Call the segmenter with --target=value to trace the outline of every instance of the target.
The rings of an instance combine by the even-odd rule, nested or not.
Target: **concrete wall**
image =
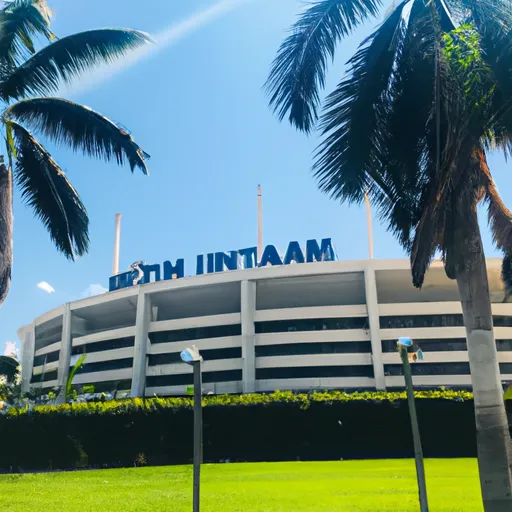
[[[23,363],[23,388],[38,387],[46,389],[65,383],[71,362],[71,353],[79,347],[87,353],[86,365],[95,370],[75,376],[75,384],[113,383],[131,380],[131,396],[184,394],[188,384],[148,385],[171,375],[184,382],[192,369],[174,358],[184,348],[195,345],[202,351],[234,349],[239,356],[205,361],[203,371],[216,377],[204,382],[205,392],[232,393],[293,389],[300,390],[333,388],[348,389],[381,389],[403,386],[403,376],[389,374],[386,368],[400,363],[398,353],[382,351],[383,342],[405,336],[426,340],[448,340],[465,338],[464,328],[460,326],[382,329],[381,318],[396,316],[461,315],[461,306],[454,299],[453,283],[446,278],[441,264],[435,263],[429,273],[425,293],[412,289],[407,260],[369,261],[301,264],[213,274],[148,284],[74,302],[46,314],[19,330]],[[257,323],[315,319],[344,319],[368,319],[363,328],[257,333]],[[329,343],[341,344],[359,342],[371,349],[358,353],[303,353],[291,355],[256,356],[261,347]],[[238,325],[241,331],[236,335],[190,339],[152,344],[148,339],[155,333]],[[167,317],[177,315],[180,293],[186,292],[188,302],[197,294],[197,310],[201,311],[202,300],[217,301],[218,309],[238,312],[158,320],[158,304]],[[415,384],[427,386],[469,386],[470,376],[463,374],[445,375],[414,375]],[[35,331],[47,322],[62,316],[62,340],[38,349]],[[425,363],[467,363],[467,351],[428,350]],[[491,295],[497,301],[503,296],[499,275],[500,260],[488,260]],[[346,376],[313,376],[317,368],[352,369],[364,368],[368,375]],[[98,342],[134,338],[132,346],[96,351]],[[494,303],[493,314],[512,318],[512,304]],[[512,341],[512,327],[495,327],[496,339]],[[30,385],[31,378],[58,370],[58,378]],[[101,369],[101,362],[113,366],[130,358],[134,361],[130,368]],[[285,370],[292,376],[285,378],[260,378],[278,369]],[[512,351],[499,351],[500,363],[512,363]],[[94,333],[95,319],[99,314],[108,328]],[[171,355],[170,362],[150,364],[151,357]],[[135,318],[133,325],[119,327],[120,318]],[[45,354],[56,360],[42,365]],[[512,372],[503,374],[503,380],[512,380]],[[307,303],[306,307],[279,307]],[[240,378],[222,380],[223,374]],[[301,369],[308,368],[308,375],[301,376]],[[203,311],[212,311],[211,302]],[[314,305],[316,296],[322,305]],[[239,303],[233,304],[234,295]]]

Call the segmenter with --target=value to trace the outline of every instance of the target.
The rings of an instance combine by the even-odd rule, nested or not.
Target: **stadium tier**
[[[395,340],[401,336],[412,336],[424,353],[424,361],[413,365],[413,378],[417,387],[470,387],[470,373],[462,314],[456,283],[448,279],[440,261],[433,262],[421,291],[412,287],[408,260],[364,260],[360,261],[324,261],[219,272],[138,284],[67,304],[43,315],[18,331],[22,346],[22,385],[25,390],[32,388],[47,391],[66,382],[70,368],[81,354],[86,354],[85,363],[74,378],[73,385],[94,385],[96,390],[115,391],[133,396],[184,395],[192,384],[191,368],[180,361],[180,351],[194,344],[204,357],[203,369],[204,391],[216,393],[270,392],[275,390],[388,389],[403,387],[403,377]],[[512,380],[512,304],[502,303],[504,295],[500,274],[501,260],[490,258],[487,262],[496,337],[503,381]]]

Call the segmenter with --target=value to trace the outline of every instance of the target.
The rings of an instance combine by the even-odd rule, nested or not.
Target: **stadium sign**
[[[321,239],[320,245],[316,240],[307,240],[305,252],[297,241],[290,242],[283,258],[274,245],[267,245],[264,250],[259,261],[257,255],[257,248],[253,247],[226,252],[209,253],[205,255],[198,255],[196,259],[196,275],[215,273],[230,270],[249,269],[258,267],[286,265],[294,263],[309,263],[317,261],[335,261],[335,254],[331,239]],[[173,264],[169,261],[165,261],[162,266],[158,264],[147,264],[142,261],[135,262],[127,272],[110,277],[109,282],[109,291],[162,280],[178,279],[184,277],[185,267],[184,259],[179,259]]]

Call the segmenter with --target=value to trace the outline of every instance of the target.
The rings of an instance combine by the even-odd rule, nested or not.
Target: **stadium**
[[[261,392],[280,390],[381,390],[403,387],[402,370],[395,342],[399,336],[412,336],[424,353],[424,361],[413,365],[414,384],[419,387],[470,387],[470,373],[462,314],[456,283],[447,279],[441,261],[434,261],[421,292],[412,286],[408,260],[333,261],[323,240],[322,255],[297,257],[295,242],[291,243],[283,261],[272,261],[266,266],[228,270],[218,260],[219,253],[207,256],[208,272],[181,278],[178,261],[171,274],[161,280],[157,266],[148,266],[111,278],[111,292],[67,304],[46,313],[18,331],[22,347],[22,388],[47,391],[66,382],[70,368],[81,354],[86,354],[85,363],[73,380],[74,386],[94,385],[96,391],[114,391],[125,396],[184,395],[192,382],[191,368],[180,361],[180,352],[193,344],[202,352],[204,392],[214,394]],[[512,380],[512,304],[503,303],[504,293],[500,275],[501,259],[488,259],[487,263],[496,337],[503,381]],[[224,263],[236,260],[232,253],[225,255]],[[148,270],[157,275],[155,281],[149,283]]]

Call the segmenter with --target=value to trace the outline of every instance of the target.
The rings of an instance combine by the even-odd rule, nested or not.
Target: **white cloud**
[[[64,86],[59,93],[70,95],[78,95],[89,91],[131,67],[150,55],[155,54],[171,46],[222,16],[252,0],[219,0],[211,6],[195,13],[188,18],[178,23],[174,23],[157,34],[153,38],[157,44],[149,44],[130,53],[123,59],[111,64],[99,66],[94,72],[81,78],[79,82],[69,87]]]
[[[42,281],[36,285],[37,287],[38,288],[48,293],[49,294],[55,293],[55,289],[48,283],[46,281]]]
[[[82,293],[81,297],[84,298],[90,297],[108,292],[108,290],[101,285],[99,284],[92,284],[88,286],[88,288]]]

